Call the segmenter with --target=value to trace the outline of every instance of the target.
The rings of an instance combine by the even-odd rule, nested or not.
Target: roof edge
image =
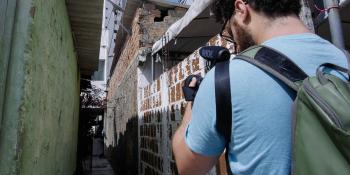
[[[186,8],[190,8],[190,5],[181,4],[172,2],[170,2],[162,0],[145,0],[151,2],[155,4],[167,7],[179,7]]]

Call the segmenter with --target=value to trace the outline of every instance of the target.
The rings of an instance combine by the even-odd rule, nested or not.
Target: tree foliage
[[[95,87],[97,86],[92,85],[90,81],[86,80],[82,80],[81,83],[81,94],[80,92],[81,106],[83,108],[104,108],[106,105],[105,101],[106,103],[105,97],[103,97],[104,92],[103,91],[102,89]]]

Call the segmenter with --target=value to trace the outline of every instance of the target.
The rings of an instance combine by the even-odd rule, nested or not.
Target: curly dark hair
[[[262,12],[267,16],[273,18],[277,17],[290,15],[292,14],[299,15],[301,9],[301,5],[300,0],[246,0],[246,4],[247,2],[254,10],[258,12]],[[215,0],[215,1],[212,6],[212,12],[214,13],[217,20],[222,22],[229,19],[234,12],[234,4],[235,0]]]

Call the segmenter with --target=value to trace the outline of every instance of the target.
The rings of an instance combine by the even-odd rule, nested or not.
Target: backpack
[[[286,56],[278,51],[268,47],[259,45],[260,46],[254,46],[239,54],[233,59],[240,59],[248,62],[258,67],[264,71],[280,80],[296,92],[297,96],[292,107],[292,135],[292,175],[350,175],[350,169],[350,78],[347,82],[331,74],[325,73],[325,68],[339,71],[345,73],[350,77],[350,70],[333,64],[327,63],[320,65],[316,71],[316,76],[309,77],[294,63]],[[216,63],[215,76],[216,112],[217,119],[216,126],[217,131],[225,137],[227,149],[231,138],[232,112],[229,71],[229,61]],[[350,58],[348,53],[345,53],[348,59],[349,66],[350,68]],[[227,164],[228,173],[231,174],[228,162]],[[228,151],[226,151],[226,161],[228,161]]]

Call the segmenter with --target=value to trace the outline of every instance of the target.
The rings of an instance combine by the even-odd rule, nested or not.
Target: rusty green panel
[[[12,10],[15,15],[13,19],[13,27],[11,35],[11,44],[7,46],[6,50],[2,50],[8,53],[7,65],[2,65],[8,70],[4,81],[4,86],[5,96],[3,99],[2,118],[0,134],[0,167],[2,175],[11,175],[18,174],[19,170],[20,142],[21,120],[20,113],[23,93],[24,75],[24,59],[26,44],[25,44],[28,39],[29,34],[28,25],[30,21],[26,14],[30,6],[30,1],[21,1],[15,1],[12,3],[16,3],[16,7]],[[7,6],[5,10],[11,10]],[[5,38],[4,34],[2,39]],[[8,4],[10,1],[7,1]]]
[[[8,51],[8,67],[2,61],[0,67],[8,68],[6,76],[1,77],[1,82],[5,88],[0,89],[6,94],[2,104],[2,121],[0,131],[0,175],[49,175],[60,175],[73,174],[75,170],[75,163],[79,106],[79,73],[66,6],[64,0],[7,0],[6,3],[13,2],[17,5],[13,12],[15,16],[11,39],[11,44],[6,47],[1,42],[1,51]],[[9,36],[1,34],[0,42]],[[0,52],[1,58],[5,55]],[[1,0],[1,5],[6,1]]]
[[[15,1],[4,0],[0,0],[0,129],[1,129],[3,106],[3,102],[5,95],[5,88],[7,72],[10,50],[12,36],[12,32],[14,20],[15,11],[16,3]]]

